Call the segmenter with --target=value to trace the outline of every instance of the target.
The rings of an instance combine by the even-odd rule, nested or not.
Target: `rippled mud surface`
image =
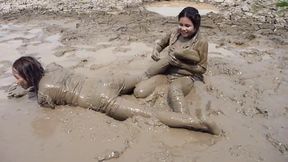
[[[16,58],[25,55],[30,55],[36,57],[45,65],[55,62],[82,74],[97,76],[120,74],[125,72],[132,73],[142,73],[152,61],[150,57],[154,42],[170,29],[176,26],[177,22],[174,18],[163,17],[157,14],[144,11],[129,11],[116,14],[95,13],[79,15],[54,13],[42,14],[26,11],[20,14],[6,16],[0,19],[0,141],[0,153],[1,161],[9,162],[38,161],[88,161],[185,161],[202,162],[219,161],[228,162],[233,161],[262,162],[286,162],[288,158],[288,122],[287,118],[288,112],[288,73],[287,40],[275,33],[267,37],[267,29],[260,29],[255,32],[249,24],[249,19],[239,27],[230,25],[224,22],[217,24],[220,18],[214,15],[203,16],[202,33],[209,38],[209,68],[205,78],[205,84],[195,82],[195,88],[186,98],[192,113],[199,109],[206,113],[207,118],[215,120],[223,130],[223,135],[218,137],[212,136],[208,134],[181,129],[173,129],[161,124],[153,119],[137,117],[123,121],[118,121],[98,112],[77,107],[60,106],[53,110],[39,107],[35,101],[26,98],[10,99],[6,98],[6,91],[8,87],[14,80],[11,73],[11,65]],[[153,94],[145,99],[138,100],[129,95],[124,96],[140,104],[144,104],[153,109],[170,110],[167,106],[167,84],[157,88]]]

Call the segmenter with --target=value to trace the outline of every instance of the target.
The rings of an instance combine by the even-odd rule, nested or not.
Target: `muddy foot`
[[[197,109],[196,111],[196,115],[199,120],[207,127],[207,130],[204,131],[208,131],[206,132],[210,133],[214,135],[221,135],[223,131],[219,127],[215,122],[211,121],[210,122],[208,118],[207,120],[207,112],[203,113],[204,112],[200,109]]]

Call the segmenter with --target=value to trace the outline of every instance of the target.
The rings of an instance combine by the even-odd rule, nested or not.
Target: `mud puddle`
[[[107,71],[118,72],[140,71],[146,68],[152,48],[141,42],[125,43],[104,41],[95,43],[95,46],[78,44],[76,45],[66,45],[60,42],[62,37],[61,33],[47,32],[46,25],[32,24],[2,24],[0,27],[0,48],[2,52],[0,63],[0,83],[1,87],[0,92],[0,139],[1,143],[0,152],[1,160],[9,162],[36,161],[85,161],[89,162],[107,159],[121,161],[136,161],[143,158],[147,161],[158,159],[166,159],[174,162],[173,147],[180,148],[184,146],[188,147],[192,145],[198,146],[194,150],[202,150],[210,147],[215,144],[217,138],[210,135],[181,129],[171,129],[163,125],[154,124],[150,120],[137,117],[123,122],[115,120],[103,114],[82,108],[65,106],[59,106],[56,110],[41,108],[36,101],[27,99],[26,97],[17,99],[8,99],[5,91],[12,82],[15,81],[11,73],[11,66],[14,60],[21,56],[28,55],[36,57],[45,65],[55,62],[67,68],[89,75],[97,73],[107,74]],[[179,156],[183,156],[180,151]]]
[[[228,26],[221,31],[211,28],[202,28],[204,34],[209,35],[209,63],[208,70],[205,76],[205,84],[195,81],[195,89],[186,97],[192,113],[197,109],[206,110],[208,117],[216,121],[223,130],[224,135],[220,137],[213,137],[206,134],[180,129],[171,129],[150,119],[136,117],[125,121],[117,121],[103,114],[77,107],[59,106],[55,110],[40,108],[35,101],[31,101],[26,98],[7,100],[5,90],[14,80],[11,73],[11,64],[17,58],[24,55],[31,55],[37,58],[45,65],[54,62],[72,70],[97,77],[109,74],[138,73],[143,71],[151,62],[150,54],[155,40],[161,38],[165,31],[175,26],[169,23],[160,24],[172,18],[165,17],[155,14],[146,15],[134,13],[127,15],[123,13],[116,17],[109,15],[76,16],[66,17],[57,16],[36,18],[24,17],[18,18],[18,22],[0,22],[0,47],[1,51],[0,66],[0,156],[2,161],[88,161],[107,160],[112,157],[111,161],[187,161],[208,162],[213,161],[234,162],[269,162],[273,161],[282,162],[287,162],[287,138],[288,92],[287,46],[278,45],[263,36],[256,36],[251,40],[243,40],[238,37],[228,36],[235,33],[224,34],[232,27]],[[167,88],[163,86],[145,100],[137,100],[132,96],[125,96],[130,99],[155,109],[167,110]],[[207,21],[207,25],[213,26],[212,22]]]
[[[180,13],[182,9],[188,6],[194,7],[198,9],[200,14],[201,15],[205,15],[210,12],[218,13],[218,9],[212,5],[204,3],[200,3],[183,1],[162,1],[160,2],[156,2],[148,4],[144,7],[149,11],[154,12],[159,14],[163,16],[176,16]]]

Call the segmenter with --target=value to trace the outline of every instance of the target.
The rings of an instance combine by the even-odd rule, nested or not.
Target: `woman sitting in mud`
[[[207,66],[208,42],[200,37],[199,29],[201,20],[198,10],[192,7],[186,7],[179,13],[178,18],[179,25],[177,30],[175,30],[169,33],[162,39],[157,43],[152,55],[152,59],[156,62],[146,71],[147,77],[153,76],[156,74],[168,74],[168,77],[171,82],[168,92],[168,101],[169,105],[173,110],[174,112],[178,112],[184,114],[188,114],[190,113],[185,101],[184,98],[191,90],[193,86],[194,81],[197,80],[203,81],[203,73],[205,73]],[[137,85],[134,91],[135,96],[140,98],[145,97],[152,93],[157,86],[161,84],[161,80],[166,80],[166,77],[162,75],[158,75],[147,80],[143,81]],[[163,58],[159,58],[159,53],[168,46],[168,54]]]
[[[135,76],[125,76],[125,78],[108,78],[103,76],[95,78],[91,78],[71,72],[57,64],[51,64],[44,70],[40,63],[32,57],[25,56],[16,60],[13,64],[12,72],[16,79],[18,84],[25,89],[29,89],[36,94],[38,102],[41,106],[54,108],[57,105],[65,105],[78,106],[91,109],[102,112],[118,120],[124,120],[135,115],[139,115],[145,117],[155,117],[161,122],[171,127],[175,127],[199,130],[211,133],[212,134],[219,134],[219,131],[214,123],[193,118],[191,116],[183,114],[171,112],[161,112],[151,111],[145,107],[141,106],[121,97],[121,95],[134,88],[140,77]]]

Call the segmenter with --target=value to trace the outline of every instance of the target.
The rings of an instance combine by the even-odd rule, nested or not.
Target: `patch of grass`
[[[278,2],[276,4],[277,7],[281,7],[286,8],[288,7],[288,0],[278,0]]]

